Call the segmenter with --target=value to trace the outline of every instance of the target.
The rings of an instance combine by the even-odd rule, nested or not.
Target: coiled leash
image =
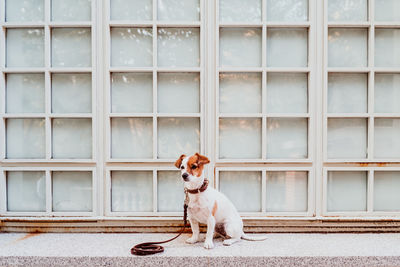
[[[183,217],[184,224],[178,235],[168,240],[159,242],[151,242],[141,243],[136,245],[132,248],[131,249],[131,254],[141,256],[150,255],[163,252],[164,251],[164,247],[159,245],[165,243],[170,242],[174,240],[180,236],[184,231],[187,225],[187,211],[189,199],[187,190],[185,190],[184,214]]]

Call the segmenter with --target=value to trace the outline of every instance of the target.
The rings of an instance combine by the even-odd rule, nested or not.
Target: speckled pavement
[[[264,241],[253,242],[244,240],[230,247],[222,246],[222,239],[215,240],[215,248],[211,250],[204,249],[201,242],[194,245],[185,244],[184,240],[190,236],[186,234],[165,245],[165,253],[151,256],[130,256],[130,248],[135,244],[148,241],[158,241],[170,238],[174,234],[34,234],[12,233],[0,233],[0,266],[199,266],[325,266],[400,266],[400,234],[268,234],[268,239]]]

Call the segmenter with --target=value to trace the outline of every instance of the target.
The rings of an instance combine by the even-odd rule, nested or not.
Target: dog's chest
[[[188,211],[191,217],[200,222],[201,223],[207,223],[207,220],[211,213],[210,205],[208,201],[204,198],[200,197],[194,197],[190,199],[188,207]]]

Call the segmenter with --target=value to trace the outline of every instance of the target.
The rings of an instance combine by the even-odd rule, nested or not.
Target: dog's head
[[[195,183],[199,182],[203,183],[203,179],[200,180],[199,178],[203,178],[202,173],[205,165],[209,163],[209,159],[205,156],[198,154],[200,153],[195,153],[195,154],[191,156],[181,155],[175,163],[176,167],[181,170],[181,175],[182,179],[186,182],[195,182]]]

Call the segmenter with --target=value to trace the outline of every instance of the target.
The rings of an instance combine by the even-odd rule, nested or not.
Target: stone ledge
[[[268,234],[268,240],[258,242],[242,241],[230,247],[223,246],[220,239],[215,240],[215,248],[211,250],[204,249],[201,242],[190,246],[183,241],[190,235],[186,234],[165,245],[165,253],[151,256],[130,256],[130,248],[135,244],[147,241],[158,241],[170,238],[174,234],[39,234],[1,233],[0,238],[0,266],[170,266],[265,266],[396,266],[400,266],[400,234]]]

